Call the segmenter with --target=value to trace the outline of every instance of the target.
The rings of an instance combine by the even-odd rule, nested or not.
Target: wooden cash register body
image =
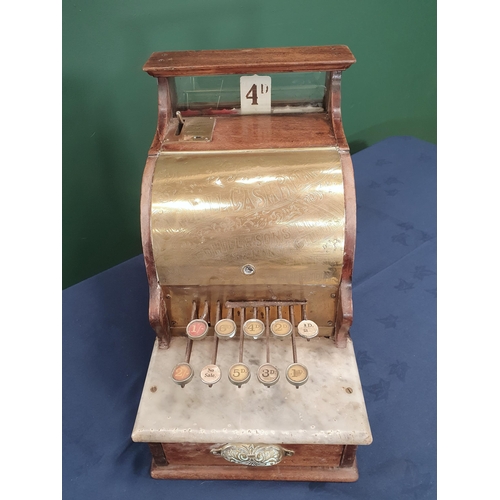
[[[288,480],[293,481],[353,481],[357,479],[356,446],[370,443],[372,439],[349,331],[352,321],[352,273],[355,244],[356,213],[353,168],[340,113],[340,74],[356,61],[346,46],[213,51],[163,52],[152,54],[143,69],[158,80],[158,126],[144,170],[141,198],[141,232],[150,294],[149,319],[157,337],[133,434],[133,441],[148,442],[152,455],[151,475],[155,478]],[[193,344],[193,363],[197,369],[210,362],[217,301],[226,315],[230,303],[274,304],[282,301],[306,303],[307,317],[319,325],[319,336],[311,341],[296,338],[298,357],[309,367],[310,380],[298,390],[282,377],[274,387],[264,387],[254,377],[240,389],[228,382],[226,372],[237,350],[238,338],[218,342],[222,381],[209,388],[196,377],[182,389],[169,378],[173,366],[182,360],[186,346],[185,331],[194,301],[200,310],[208,303],[209,336]],[[180,110],[184,117],[196,116],[211,117],[215,122],[210,140],[181,140],[178,135],[180,126],[174,80],[180,76],[265,74],[322,71],[326,74],[323,108],[307,113],[307,103],[268,114],[242,115],[236,108]],[[211,452],[228,443],[280,445],[294,453],[272,466],[252,466],[229,462]],[[271,345],[274,359],[282,364],[291,361],[289,342],[278,339]],[[246,339],[245,354],[255,368],[260,362],[262,340]],[[271,179],[266,186],[258,182],[259,191],[248,188],[253,179]],[[256,267],[251,277],[240,271],[248,263]]]

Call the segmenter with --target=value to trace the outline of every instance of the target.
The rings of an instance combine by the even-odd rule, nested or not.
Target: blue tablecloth
[[[142,255],[138,256],[63,291],[63,496],[67,500],[197,498],[210,499],[236,497],[240,500],[267,498],[294,500],[316,498],[401,500],[436,498],[436,145],[405,136],[389,138],[354,155],[358,211],[357,241],[353,282],[354,322],[351,330],[373,436],[373,444],[357,448],[360,479],[355,483],[327,483],[243,481],[157,481],[149,477],[150,453],[147,445],[132,442],[130,438],[155,336],[148,323],[148,289]]]

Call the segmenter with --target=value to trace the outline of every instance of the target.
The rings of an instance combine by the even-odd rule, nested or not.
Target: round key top
[[[265,329],[265,325],[261,320],[257,319],[249,319],[244,323],[243,327],[243,331],[246,336],[251,337],[255,339],[259,338],[264,333]]]
[[[174,368],[172,372],[171,376],[174,382],[182,387],[186,384],[192,380],[194,373],[192,367],[187,363],[178,363]]]
[[[236,324],[233,320],[229,319],[220,319],[216,324],[214,328],[216,335],[220,338],[228,339],[234,337],[236,330]]]
[[[243,363],[237,363],[232,365],[229,371],[228,375],[230,382],[241,387],[241,385],[249,381],[251,375],[248,367]]]
[[[269,387],[277,383],[280,377],[278,369],[274,366],[268,363],[267,363],[260,366],[257,373],[258,380],[263,384]]]
[[[302,320],[298,325],[297,330],[299,335],[304,338],[309,339],[313,338],[318,335],[319,330],[318,325],[314,322],[310,320]]]
[[[293,331],[292,325],[289,321],[285,319],[280,318],[273,321],[270,326],[271,331],[274,336],[282,338],[289,336]]]
[[[307,368],[303,365],[298,363],[294,363],[287,368],[286,375],[288,382],[298,387],[306,383],[308,379],[308,372]]]
[[[217,365],[211,364],[206,366],[202,369],[200,374],[202,382],[210,386],[218,382],[221,378],[221,370]]]
[[[186,332],[188,337],[193,340],[198,340],[202,339],[207,335],[208,331],[208,323],[201,319],[195,319],[188,324],[186,328]]]

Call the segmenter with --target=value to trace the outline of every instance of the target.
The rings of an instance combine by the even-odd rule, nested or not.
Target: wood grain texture
[[[337,302],[337,306],[335,318],[334,342],[337,347],[341,348],[345,348],[347,344],[347,339],[349,335],[349,331],[353,321],[352,306],[352,285],[350,281],[347,280],[340,283],[339,292],[339,299]]]
[[[153,460],[151,467],[151,476],[155,479],[185,479],[228,480],[262,480],[332,482],[355,482],[359,476],[356,462],[350,467],[331,467],[288,467],[279,465],[270,467],[253,467],[245,466],[233,467],[229,465],[211,466],[190,466],[178,465],[158,466]]]
[[[343,45],[329,46],[297,47],[275,48],[262,48],[227,50],[180,51],[152,53],[142,69],[153,77],[192,76],[227,74],[243,74],[289,72],[299,72],[345,70],[355,62],[355,58],[349,48]]]
[[[216,117],[212,142],[168,142],[168,138],[173,136],[178,126],[177,119],[170,121],[161,150],[162,152],[171,151],[199,151],[289,148],[336,146],[336,142],[328,113],[315,113],[311,114],[257,115],[221,116]]]
[[[346,468],[347,467],[352,467],[354,464],[356,457],[356,455],[357,445],[346,445],[344,447],[340,463],[340,467]]]
[[[172,117],[174,108],[176,104],[173,100],[172,90],[176,91],[173,79],[162,78],[158,78],[158,108],[157,127],[155,135],[149,151],[149,155],[157,154],[164,139],[168,123]]]
[[[211,445],[204,443],[162,443],[163,449],[170,465],[183,465],[245,467],[238,464],[228,462],[222,457],[211,454],[209,450],[221,447],[221,443]],[[294,456],[287,456],[280,462],[279,466],[296,467],[312,467],[316,466],[325,467],[336,467],[340,466],[340,462],[344,451],[345,445],[283,445],[284,448],[295,451]]]
[[[336,345],[341,348],[345,347],[353,319],[352,286],[352,278],[355,249],[356,227],[356,200],[354,176],[352,161],[349,151],[344,149],[340,152],[343,175],[345,212],[345,227],[344,250],[343,264],[339,289],[339,299],[337,303],[337,308],[335,328],[333,339]]]
[[[162,446],[161,443],[148,443],[150,451],[152,455],[154,463],[158,465],[159,466],[164,466],[168,465],[164,451]]]
[[[342,123],[341,110],[341,81],[342,71],[335,71],[330,73],[331,77],[329,88],[330,96],[328,104],[328,108],[330,112],[333,129],[339,149],[342,151],[349,151],[349,147],[345,135]]]

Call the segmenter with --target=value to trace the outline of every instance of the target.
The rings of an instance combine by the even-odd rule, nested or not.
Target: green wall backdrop
[[[161,51],[344,44],[349,46],[358,62],[344,73],[342,110],[346,135],[353,153],[391,135],[412,135],[431,142],[436,142],[436,0],[177,0],[63,0],[63,289],[141,253],[139,214],[140,183],[146,157],[156,126],[156,80],[141,71],[142,65],[153,51]]]

